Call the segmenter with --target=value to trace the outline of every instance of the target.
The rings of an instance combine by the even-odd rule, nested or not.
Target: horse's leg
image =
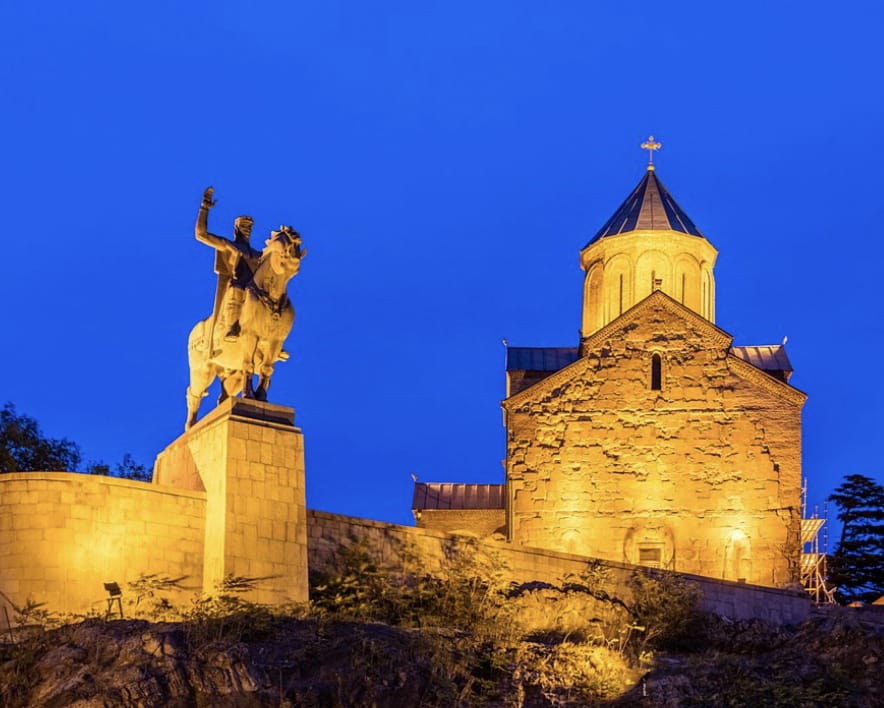
[[[262,401],[266,401],[272,375],[274,371],[274,365],[277,358],[282,347],[282,342],[274,340],[264,340],[262,348],[262,358],[261,365],[259,369],[259,376],[258,385],[255,393],[255,397]]]
[[[234,370],[226,369],[223,375],[223,379],[219,374],[219,379],[221,379],[221,393],[218,402],[219,404],[230,397],[236,396],[241,390],[241,372]]]
[[[258,345],[258,339],[257,335],[250,331],[242,330],[239,339],[242,350],[242,398],[254,398],[253,381],[253,376]]]
[[[267,393],[270,383],[270,379],[272,375],[272,369],[268,374],[263,366],[262,367],[258,380],[258,384],[254,396],[255,398],[261,401],[267,401]]]
[[[201,400],[206,396],[208,387],[213,377],[213,373],[210,366],[204,365],[203,367],[191,368],[191,382],[186,392],[187,408],[187,417],[185,425],[185,430],[190,429],[196,422],[198,412]]]
[[[226,386],[226,381],[227,375],[224,373],[219,373],[220,388],[220,392],[219,397],[217,401],[217,405],[222,404],[229,396]]]
[[[197,323],[191,331],[188,341],[188,360],[190,372],[190,384],[186,391],[187,413],[185,424],[185,431],[195,424],[201,400],[206,395],[206,391],[214,375],[211,365],[208,360],[209,356],[205,339],[206,320]]]

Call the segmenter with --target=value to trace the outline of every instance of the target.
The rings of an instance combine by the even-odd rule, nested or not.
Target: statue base
[[[153,483],[206,493],[203,593],[218,594],[226,577],[244,578],[251,589],[242,596],[253,602],[277,605],[289,602],[304,602],[308,600],[305,474],[302,432],[294,426],[294,409],[249,399],[229,398],[159,454],[154,467]]]

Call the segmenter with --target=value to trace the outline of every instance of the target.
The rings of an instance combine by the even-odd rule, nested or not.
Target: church
[[[647,171],[628,197],[579,252],[584,278],[580,340],[564,347],[507,347],[506,398],[502,402],[506,432],[505,482],[501,484],[415,483],[413,510],[419,528],[505,538],[513,544],[772,587],[786,587],[799,581],[801,556],[801,411],[807,395],[789,384],[792,368],[783,345],[735,345],[732,335],[716,325],[714,267],[718,251],[670,194],[654,170],[653,153],[661,145],[652,138],[641,146],[650,152]]]

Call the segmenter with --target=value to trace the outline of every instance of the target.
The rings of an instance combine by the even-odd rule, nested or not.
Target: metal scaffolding
[[[825,526],[827,518],[827,504],[824,510],[823,518],[819,517],[818,507],[814,507],[813,516],[808,516],[807,501],[807,486],[805,481],[802,490],[802,500],[803,514],[801,530],[801,542],[802,546],[801,563],[801,582],[814,601],[819,604],[835,604],[834,593],[836,588],[827,586],[827,536]],[[824,536],[821,551],[820,536],[821,530]]]

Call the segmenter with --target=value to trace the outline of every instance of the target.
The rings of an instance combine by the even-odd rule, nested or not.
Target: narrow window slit
[[[660,354],[653,354],[651,364],[651,390],[661,390],[662,386],[662,364]]]

